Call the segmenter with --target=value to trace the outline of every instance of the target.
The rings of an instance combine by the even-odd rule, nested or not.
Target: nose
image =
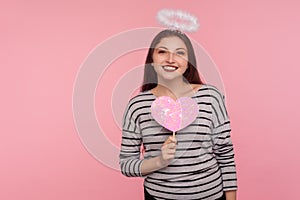
[[[167,62],[172,63],[174,62],[174,56],[173,52],[169,52],[168,55]]]

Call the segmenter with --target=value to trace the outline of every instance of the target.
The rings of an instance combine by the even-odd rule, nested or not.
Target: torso
[[[178,142],[176,157],[171,166],[158,170],[148,175],[145,179],[144,186],[150,194],[158,199],[218,199],[222,194],[222,181],[221,172],[213,153],[211,133],[212,129],[213,110],[211,104],[212,100],[211,95],[215,95],[215,98],[219,98],[219,96],[212,87],[198,84],[191,84],[191,90],[185,94],[199,93],[193,97],[199,106],[199,112],[195,121],[191,124],[183,129],[179,130],[176,135]],[[129,107],[135,113],[131,116],[139,116],[131,121],[137,121],[145,151],[144,158],[147,159],[160,155],[161,151],[161,146],[167,138],[172,132],[164,128],[154,120],[151,114],[151,106],[155,98],[152,93],[148,90],[135,97]]]

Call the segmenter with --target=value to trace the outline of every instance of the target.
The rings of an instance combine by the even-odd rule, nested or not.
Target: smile
[[[164,70],[168,72],[172,72],[178,69],[179,68],[175,66],[171,66],[169,65],[167,66],[162,66]]]

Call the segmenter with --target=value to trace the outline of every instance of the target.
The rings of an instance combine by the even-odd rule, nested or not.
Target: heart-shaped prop
[[[189,97],[182,97],[180,98],[175,101],[171,98],[167,96],[163,96],[156,98],[156,100],[152,103],[151,108],[151,113],[153,117],[159,124],[163,126],[169,130],[173,131],[173,134],[177,131],[184,128],[193,122],[196,118],[198,114],[199,110],[196,101]]]

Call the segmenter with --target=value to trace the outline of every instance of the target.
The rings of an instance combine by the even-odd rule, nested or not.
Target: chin
[[[162,75],[159,76],[161,80],[168,81],[178,80],[176,79],[181,80],[182,80],[183,76],[182,74],[175,75],[171,75],[166,74]]]

